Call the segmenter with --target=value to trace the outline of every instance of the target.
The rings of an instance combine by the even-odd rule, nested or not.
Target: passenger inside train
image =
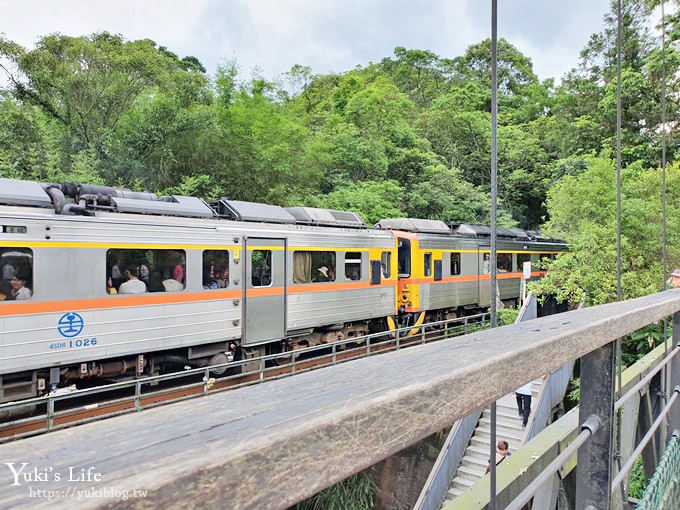
[[[2,269],[2,280],[0,280],[0,301],[11,300],[26,300],[32,298],[32,286],[33,270],[32,263],[33,259],[31,250],[22,248],[8,248],[4,249],[0,249],[0,266]]]
[[[14,300],[26,300],[31,298],[32,294],[31,289],[25,286],[26,282],[26,276],[18,274],[10,280],[12,288],[10,294]]]

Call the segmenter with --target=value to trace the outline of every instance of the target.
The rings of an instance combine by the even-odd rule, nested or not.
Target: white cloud
[[[430,50],[443,57],[453,57],[463,54],[467,46],[478,43],[490,35],[490,3],[476,0],[432,0],[422,3],[400,0],[195,0],[190,3],[178,0],[121,0],[111,3],[76,0],[43,1],[37,0],[0,0],[0,9],[6,22],[1,29],[10,39],[30,48],[40,36],[55,32],[77,36],[104,30],[121,34],[129,39],[149,38],[181,56],[194,55],[213,73],[219,63],[236,58],[246,76],[252,68],[259,67],[265,77],[273,78],[288,70],[295,64],[309,65],[318,73],[341,72],[392,56],[394,46]],[[499,4],[499,37],[504,37],[533,60],[536,73],[542,78],[558,77],[576,65],[579,53],[592,33],[600,30],[603,15],[608,8],[609,0],[565,0],[561,2],[542,2],[524,0]]]

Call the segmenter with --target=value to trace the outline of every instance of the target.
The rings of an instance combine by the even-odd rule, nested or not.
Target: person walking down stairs
[[[530,380],[529,382],[517,389],[515,393],[519,415],[522,419],[522,429],[526,428],[531,411],[532,389],[532,383]]]

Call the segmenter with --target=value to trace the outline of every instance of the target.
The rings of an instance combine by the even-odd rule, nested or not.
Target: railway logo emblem
[[[81,316],[74,312],[70,312],[63,315],[58,322],[58,330],[62,337],[69,338],[75,337],[81,333],[84,326],[84,322]]]

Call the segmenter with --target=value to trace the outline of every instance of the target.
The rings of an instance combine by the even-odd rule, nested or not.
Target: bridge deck
[[[54,507],[56,501],[33,495],[37,491],[57,491],[74,508],[112,507],[119,508],[178,508],[183,507],[284,508],[402,449],[535,378],[643,326],[680,310],[680,290],[672,290],[639,299],[571,312],[343,364],[273,382],[94,423],[0,446],[0,463],[12,463],[17,472],[22,463],[28,463],[23,472],[45,473],[42,481],[21,481],[16,486],[10,468],[1,466],[4,473],[0,487],[0,508]],[[89,470],[100,474],[98,481],[69,481],[69,466],[76,473]],[[149,490],[145,498],[133,499],[131,490]],[[129,491],[129,499],[122,499],[120,491]]]

